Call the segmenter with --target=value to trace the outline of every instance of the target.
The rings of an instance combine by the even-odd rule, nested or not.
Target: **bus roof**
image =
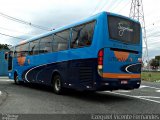
[[[50,35],[60,31],[62,31],[66,29],[68,29],[75,26],[85,23],[90,21],[95,20],[101,16],[106,15],[107,14],[121,17],[131,20],[135,22],[139,22],[137,21],[136,21],[128,17],[113,13],[107,12],[101,12],[97,14],[84,19],[76,22],[72,24],[66,25],[51,31],[41,34],[31,38],[25,40],[20,42],[20,43],[14,46],[14,47],[22,44],[28,43],[28,42],[36,40]]]

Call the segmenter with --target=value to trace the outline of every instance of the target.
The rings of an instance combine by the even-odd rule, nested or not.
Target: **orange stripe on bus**
[[[125,78],[123,79],[128,78],[141,78],[141,74],[123,74],[109,73],[103,73],[103,77],[108,78]]]

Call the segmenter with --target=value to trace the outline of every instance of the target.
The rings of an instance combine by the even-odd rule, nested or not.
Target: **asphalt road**
[[[70,91],[64,95],[57,95],[52,92],[52,89],[44,86],[30,85],[15,85],[14,82],[6,78],[0,77],[0,113],[7,114],[63,114],[98,114],[96,113],[103,114],[160,114],[160,83],[143,82],[140,89],[129,91],[122,91],[122,90],[110,92],[106,91],[102,92],[91,93],[87,93],[74,91]]]

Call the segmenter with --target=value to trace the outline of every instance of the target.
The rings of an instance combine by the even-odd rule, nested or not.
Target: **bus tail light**
[[[102,75],[103,70],[102,72],[103,69],[103,63],[104,53],[104,49],[101,49],[98,53],[98,72],[101,77]]]
[[[142,58],[138,58],[138,62],[142,63]]]

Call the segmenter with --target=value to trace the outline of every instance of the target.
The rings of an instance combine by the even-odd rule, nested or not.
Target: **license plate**
[[[128,84],[128,81],[124,80],[123,81],[122,79],[121,84]]]

